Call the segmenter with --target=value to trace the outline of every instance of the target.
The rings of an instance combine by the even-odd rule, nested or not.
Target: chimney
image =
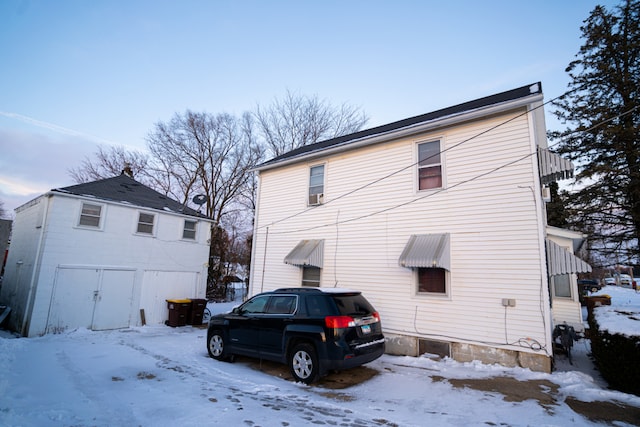
[[[128,162],[125,162],[124,168],[121,173],[123,175],[125,175],[131,178],[133,178],[133,172],[131,166],[132,165]]]

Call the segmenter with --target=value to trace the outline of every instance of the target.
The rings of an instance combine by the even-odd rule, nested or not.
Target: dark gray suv
[[[344,290],[331,288],[283,288],[274,291],[258,294],[230,312],[211,317],[208,327],[207,344],[209,355],[216,360],[232,360],[234,355],[242,355],[289,364],[293,379],[309,384],[329,371],[352,368],[375,360],[384,353],[385,345],[378,313],[359,291]]]

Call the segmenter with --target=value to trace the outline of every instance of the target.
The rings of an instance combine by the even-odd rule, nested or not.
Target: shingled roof
[[[442,109],[421,115],[409,118],[346,135],[304,146],[290,151],[265,162],[255,168],[259,170],[295,158],[341,146],[345,146],[351,143],[365,138],[384,134],[416,125],[435,121],[447,117],[461,114],[535,95],[542,95],[542,84],[538,82],[525,86]]]
[[[204,215],[140,183],[124,173],[116,177],[99,180],[51,190],[54,193],[62,193],[94,198],[107,201],[130,204],[134,206],[198,217],[202,218]]]

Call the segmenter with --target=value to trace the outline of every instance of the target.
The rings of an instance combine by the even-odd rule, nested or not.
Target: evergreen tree
[[[600,266],[616,264],[633,264],[638,262],[638,239],[640,232],[640,0],[626,0],[611,11],[597,5],[581,27],[584,44],[566,70],[571,78],[568,95],[554,103],[557,110],[553,113],[567,125],[566,131],[551,133],[552,139],[560,139],[556,151],[574,161],[578,173],[576,178],[582,189],[571,193],[563,193],[567,198],[570,227],[590,234],[589,248],[599,253]]]
[[[551,202],[546,203],[547,217],[547,224],[553,226],[561,228],[565,228],[569,225],[568,220],[568,216],[565,204],[566,197],[565,193],[559,193],[559,186],[557,182],[551,182],[549,186],[551,197]]]

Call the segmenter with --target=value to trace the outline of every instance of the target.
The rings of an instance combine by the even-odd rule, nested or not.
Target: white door
[[[107,270],[99,268],[78,268],[58,267],[56,275],[50,313],[47,324],[47,333],[61,332],[67,329],[84,328],[95,330],[115,329],[129,327],[135,271],[131,270]]]
[[[100,272],[98,269],[57,268],[50,312],[47,324],[47,333],[57,333],[72,328],[91,328]]]
[[[95,306],[93,317],[92,330],[104,330],[124,328],[130,326],[130,321],[135,271],[123,270],[103,270]]]

